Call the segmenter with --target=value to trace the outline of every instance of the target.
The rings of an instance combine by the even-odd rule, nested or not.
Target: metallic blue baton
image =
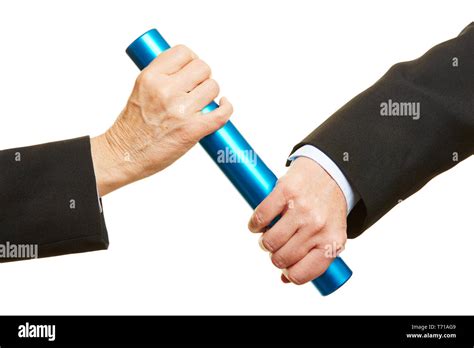
[[[217,131],[203,138],[200,143],[213,160],[229,179],[254,210],[274,188],[277,178],[259,157],[230,121]],[[162,52],[170,48],[168,44],[155,28],[138,37],[125,51],[141,71],[143,69]],[[324,274],[312,281],[321,294],[325,296],[332,293],[344,284],[351,277],[352,272],[340,257],[336,257]],[[218,103],[212,102],[202,110],[203,114],[218,108]],[[234,157],[232,161],[226,160],[229,154]]]

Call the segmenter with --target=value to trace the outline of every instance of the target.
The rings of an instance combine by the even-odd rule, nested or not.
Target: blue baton
[[[276,184],[277,178],[273,173],[258,156],[249,144],[230,121],[217,131],[203,138],[200,143],[205,150],[254,210],[272,190]],[[126,52],[140,70],[144,69],[148,64],[162,52],[170,48],[169,45],[156,29],[152,29],[138,38],[127,48]],[[343,285],[351,277],[352,272],[340,257],[336,257],[327,270],[319,277],[311,281],[323,296],[330,294]],[[218,108],[218,103],[212,102],[201,111],[206,113]],[[231,154],[235,160],[229,161],[224,159]]]

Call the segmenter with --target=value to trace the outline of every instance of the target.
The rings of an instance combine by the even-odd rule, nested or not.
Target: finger
[[[266,252],[270,252],[265,246],[263,243],[263,233],[259,238],[258,243],[261,249]]]
[[[194,126],[196,127],[195,131],[197,135],[201,138],[205,136],[214,132],[224,126],[232,114],[233,112],[233,106],[227,99],[227,98],[222,97],[219,102],[220,106],[214,110],[208,113],[204,114],[199,113],[194,116]]]
[[[288,210],[275,224],[262,235],[262,239],[261,243],[265,249],[271,252],[275,252],[277,251],[288,242],[297,231],[299,226],[299,222],[297,217],[293,210]]]
[[[211,70],[209,66],[203,61],[199,59],[194,59],[185,66],[180,70],[176,72],[173,76],[175,85],[178,90],[185,92],[190,92],[200,84],[211,76]]]
[[[290,282],[283,273],[282,275],[281,273],[281,281],[286,284],[289,283],[290,283]]]
[[[281,269],[290,267],[301,260],[312,250],[316,248],[324,250],[329,257],[335,257],[344,249],[345,239],[341,230],[330,228],[318,228],[314,226],[299,229],[298,232],[293,235],[288,242],[277,251],[272,254],[272,261],[275,266]]]
[[[170,75],[175,73],[180,70],[186,65],[194,59],[198,58],[195,53],[187,47],[183,45],[178,45],[169,49],[158,55],[150,64],[147,69],[155,71],[158,73],[166,74]]]
[[[251,217],[248,224],[248,228],[251,232],[258,233],[263,231],[265,227],[269,225],[285,208],[287,203],[286,199],[282,191],[277,184],[273,190],[257,207]]]
[[[289,241],[285,244],[275,252],[272,255],[271,259],[273,263],[277,268],[282,269],[287,268],[295,264],[304,258],[317,244],[317,240],[313,237],[314,231],[307,229],[300,229],[288,240]]]
[[[191,101],[190,103],[192,108],[197,112],[199,112],[216,98],[219,94],[219,86],[215,80],[211,79],[207,79],[191,91],[188,95]],[[198,115],[199,118],[203,115]]]
[[[310,251],[304,258],[294,265],[286,269],[282,270],[285,277],[293,283],[299,285],[303,284],[316,278],[322,275],[326,270],[329,266],[333,260],[333,258],[326,255],[326,251],[323,249],[315,248]]]

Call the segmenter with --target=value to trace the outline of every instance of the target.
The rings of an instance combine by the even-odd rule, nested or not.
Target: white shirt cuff
[[[292,154],[289,158],[290,161],[292,161],[299,157],[306,157],[311,159],[318,163],[336,182],[345,196],[347,207],[347,213],[348,215],[360,198],[358,194],[352,188],[349,182],[345,176],[336,164],[324,153],[314,146],[310,145],[304,145]]]

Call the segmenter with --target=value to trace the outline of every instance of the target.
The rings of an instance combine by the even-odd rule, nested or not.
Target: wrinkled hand
[[[169,166],[205,136],[221,128],[227,121],[232,113],[232,106],[224,97],[220,101],[220,107],[210,113],[202,114],[201,110],[219,95],[219,87],[216,81],[210,78],[211,74],[210,67],[185,46],[180,45],[172,48],[159,55],[137,78],[133,91],[126,106],[112,127],[100,136],[91,139],[92,155],[99,193],[102,196],[124,185],[151,175]]]
[[[274,189],[268,196],[255,210],[249,222],[249,229],[253,232],[264,232],[259,241],[261,247],[270,253],[273,264],[282,271],[282,281],[286,283],[303,284],[323,274],[333,260],[342,250],[347,239],[346,226],[346,214],[347,208],[345,198],[338,185],[327,172],[314,161],[304,157],[299,157],[294,161],[286,174],[279,179]],[[267,226],[279,215],[282,217],[267,231]]]

